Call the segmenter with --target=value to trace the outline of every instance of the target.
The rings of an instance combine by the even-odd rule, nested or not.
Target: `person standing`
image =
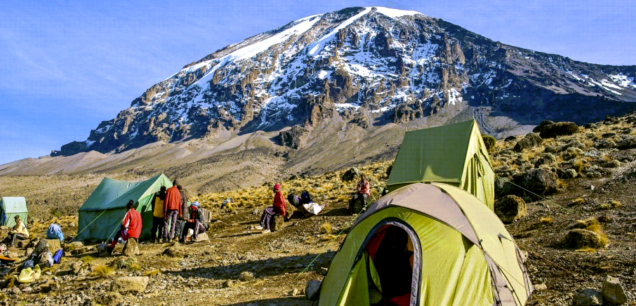
[[[256,229],[263,230],[263,233],[270,233],[270,228],[271,218],[276,214],[280,214],[286,218],[286,203],[285,198],[281,190],[281,186],[277,183],[273,188],[275,194],[274,196],[273,205],[266,208],[262,215],[259,227],[258,225]]]
[[[19,216],[17,214],[14,219],[16,224],[13,228],[14,229],[9,232],[9,247],[13,246],[18,238],[20,240],[25,240],[29,238],[29,233],[25,224],[21,221]]]
[[[152,238],[157,243],[163,238],[164,234],[164,217],[165,219],[164,210],[164,205],[166,193],[166,187],[161,185],[160,192],[156,193],[153,202],[154,207],[153,208],[153,223],[151,232]]]
[[[176,178],[173,182],[173,186],[167,189],[166,194],[164,208],[164,240],[172,240],[176,237],[174,235],[178,216],[181,215],[181,196],[180,192],[177,187],[177,183]]]
[[[190,212],[190,206],[188,203],[188,199],[187,194],[181,185],[177,185],[177,189],[179,190],[181,197],[181,208],[179,216],[177,223],[176,237],[181,237],[181,234],[184,230],[187,222],[191,219]]]
[[[107,250],[110,255],[114,250],[118,240],[121,237],[123,241],[127,241],[130,239],[138,239],[141,233],[142,225],[142,219],[140,213],[134,209],[134,201],[130,199],[126,206],[126,214],[123,219],[120,232],[119,230]]]

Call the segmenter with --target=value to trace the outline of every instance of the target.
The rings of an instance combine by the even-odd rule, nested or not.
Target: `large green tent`
[[[332,262],[321,287],[319,306],[353,306],[385,305],[400,299],[400,305],[437,306],[461,306],[465,305],[484,306],[521,306],[525,304],[533,288],[523,263],[523,256],[503,224],[495,214],[468,192],[451,185],[440,183],[416,183],[405,186],[386,195],[373,204],[358,218]]]
[[[25,199],[24,197],[2,197],[0,200],[0,224],[6,226],[12,227],[15,226],[15,215],[20,216],[20,218],[26,225],[28,216],[28,211]]]
[[[152,202],[154,194],[158,192],[161,186],[171,187],[172,183],[165,175],[161,174],[144,181],[136,182],[121,181],[105,178],[102,181],[79,209],[78,234],[76,240],[106,240],[113,237],[114,232],[119,228],[126,212],[125,207],[129,200],[135,201],[135,208],[140,212],[143,221],[141,234],[140,238],[150,237],[153,217],[152,212]]]
[[[407,132],[397,155],[387,183],[387,190],[392,191],[409,184],[420,182],[438,182],[450,184],[458,187],[471,193],[490,208],[494,210],[494,190],[495,174],[493,170],[488,152],[484,143],[478,126],[475,120],[471,120],[454,124]]]

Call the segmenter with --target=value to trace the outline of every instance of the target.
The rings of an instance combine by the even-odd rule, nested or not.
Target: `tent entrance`
[[[338,305],[390,306],[401,306],[418,305],[421,271],[421,250],[417,236],[412,228],[400,220],[391,218],[378,223],[368,235],[357,256]]]

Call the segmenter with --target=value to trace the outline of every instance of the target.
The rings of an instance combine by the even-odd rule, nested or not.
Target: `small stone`
[[[599,306],[603,305],[603,297],[600,292],[592,289],[584,289],[577,292],[574,296],[574,306]]]
[[[316,280],[310,280],[307,284],[305,289],[306,297],[306,298],[310,300],[314,300],[318,299],[320,291],[321,283],[320,281]]]
[[[111,283],[111,291],[115,291],[121,293],[139,293],[144,292],[149,282],[149,277],[120,277],[116,279]]]
[[[240,274],[239,280],[240,279],[242,281],[250,281],[254,279],[255,277],[253,273],[254,272],[244,271]]]
[[[235,285],[233,280],[227,280],[222,284],[223,288],[231,288],[235,286],[233,285]]]
[[[620,304],[627,303],[627,297],[621,284],[619,279],[608,275],[605,280],[603,284],[601,292],[605,302],[608,302],[612,304]]]
[[[536,284],[535,286],[534,284],[534,289],[538,291],[545,290],[547,290],[547,285],[545,284]]]
[[[119,305],[123,303],[123,298],[120,293],[116,292],[105,292],[107,293],[97,295],[96,298],[96,302],[102,305],[108,306],[112,306]]]
[[[22,289],[22,293],[31,293],[33,290],[33,288],[31,287],[26,287]]]
[[[320,270],[320,274],[323,275],[327,275],[328,271],[328,268],[326,267],[321,267]]]
[[[299,294],[299,290],[295,288],[296,289],[291,290],[288,294],[290,296],[295,296]]]

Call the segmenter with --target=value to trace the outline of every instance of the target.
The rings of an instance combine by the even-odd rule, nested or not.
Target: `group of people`
[[[273,188],[274,195],[273,204],[265,209],[261,217],[259,225],[256,228],[263,231],[263,233],[271,233],[271,222],[273,217],[277,214],[281,215],[286,218],[289,218],[285,197],[282,192],[280,183],[276,183]],[[370,195],[370,184],[365,175],[361,174],[356,186],[356,191],[351,202],[360,201],[363,209],[367,206],[367,202]],[[311,198],[309,194],[305,195],[306,191],[301,196],[298,203],[303,204],[303,198],[307,198],[309,202],[311,202]],[[353,211],[350,203],[349,211]],[[359,213],[356,211],[352,213]]]
[[[177,240],[184,242],[189,230],[193,229],[193,239],[197,240],[198,234],[207,231],[208,227],[207,223],[203,214],[199,208],[200,203],[196,201],[189,203],[187,195],[182,186],[175,180],[172,187],[167,189],[163,186],[155,196],[153,202],[153,224],[151,232],[152,236],[155,242]]]
[[[201,209],[199,209],[200,203],[196,201],[190,204],[186,193],[181,185],[174,179],[173,186],[167,189],[164,185],[160,187],[160,191],[156,193],[152,201],[153,209],[153,223],[151,231],[151,238],[155,243],[172,241],[177,239],[181,242],[185,242],[189,230],[193,231],[192,237],[193,241],[197,239],[199,234],[206,232],[208,227],[205,217]],[[140,213],[134,209],[135,203],[131,199],[126,206],[127,211],[122,223],[120,232],[118,232],[108,248],[108,252],[112,253],[120,237],[124,241],[131,239],[139,239],[142,227],[142,218]]]

